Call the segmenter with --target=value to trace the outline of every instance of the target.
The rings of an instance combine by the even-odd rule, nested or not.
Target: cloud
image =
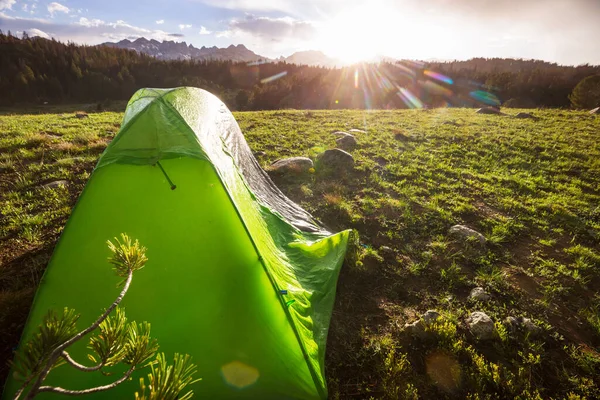
[[[181,37],[184,35],[170,33],[160,30],[152,30],[131,25],[121,20],[114,22],[108,22],[97,19],[80,18],[79,21],[67,23],[58,23],[51,19],[32,18],[12,17],[0,12],[0,25],[3,30],[19,31],[25,31],[29,32],[35,29],[64,42],[71,41],[84,44],[97,44],[109,41],[117,41],[125,39],[133,40],[140,37],[144,37],[148,39],[165,40],[172,40],[177,37]]]
[[[12,9],[12,7],[16,2],[16,0],[0,0],[0,10],[7,9]]]
[[[212,33],[212,31],[207,30],[207,28],[203,26],[201,26],[201,28],[199,32],[200,35],[208,35]]]
[[[252,15],[247,15],[245,19],[240,20],[236,19],[231,20],[229,24],[230,30],[234,32],[242,32],[268,40],[282,41],[288,39],[301,40],[310,40],[314,39],[316,32],[314,25],[309,22],[296,20],[290,17],[273,18],[269,17],[259,17]]]
[[[159,25],[164,24],[164,20],[162,19],[160,20],[154,21],[157,22],[155,23]]]
[[[29,29],[25,30],[25,32],[29,35],[27,36],[33,37],[38,36],[46,39],[50,39],[52,37],[45,32],[41,30],[35,28]]]
[[[90,20],[88,18],[82,17],[81,17],[77,23],[79,25],[86,27],[97,27],[102,26],[106,24],[104,21],[98,19],[94,19]]]
[[[192,25],[190,24],[180,24],[178,25],[180,30],[182,30],[187,29],[192,27]]]
[[[47,10],[49,11],[51,16],[54,16],[54,13],[59,12],[68,14],[71,10],[69,8],[61,4],[56,2],[52,2],[47,6]]]

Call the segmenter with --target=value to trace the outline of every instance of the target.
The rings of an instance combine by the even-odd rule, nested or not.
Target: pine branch
[[[62,351],[61,356],[72,366],[80,371],[89,372],[100,370],[104,365],[104,361],[99,364],[91,367],[85,366],[79,363],[72,358],[66,351]]]
[[[129,289],[133,276],[133,269],[131,269],[128,274],[126,281],[119,295],[116,299],[102,315],[91,325],[87,328],[83,330],[73,337],[57,347],[51,354],[44,368],[35,381],[31,390],[24,399],[27,400],[33,399],[38,392],[40,387],[57,360],[62,354],[63,350],[78,341],[98,327],[120,303]],[[15,397],[15,400],[19,399],[20,395],[19,397]]]
[[[82,390],[72,390],[66,389],[59,387],[45,386],[41,386],[38,390],[38,392],[49,392],[75,396],[89,394],[109,390],[114,388],[127,380],[135,369],[135,366],[132,366],[121,378],[114,382],[110,384]]]

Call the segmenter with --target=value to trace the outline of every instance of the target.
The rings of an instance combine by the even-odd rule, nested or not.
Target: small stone
[[[319,155],[317,162],[318,169],[331,170],[329,171],[336,172],[350,170],[354,167],[354,158],[348,153],[343,150],[339,149],[330,149]]]
[[[402,132],[396,132],[394,135],[394,139],[400,141],[405,142],[410,140],[410,136]]]
[[[56,181],[55,181],[42,185],[43,188],[48,188],[67,187],[69,184],[70,183],[66,180],[58,180]]]
[[[520,320],[520,324],[523,329],[531,334],[536,334],[540,332],[541,330],[531,319],[527,318],[521,318]]]
[[[427,332],[425,331],[425,327],[433,323],[438,320],[441,316],[437,311],[433,310],[428,310],[423,314],[419,320],[404,326],[404,330],[409,334],[416,336],[420,338],[424,338],[427,336]]]
[[[354,133],[366,133],[366,131],[358,129],[350,129],[349,132]]]
[[[474,241],[478,243],[483,246],[486,242],[486,238],[480,233],[466,226],[462,225],[455,225],[450,228],[449,233],[452,236],[464,242],[470,241]]]
[[[429,310],[425,312],[421,318],[424,322],[424,323],[428,325],[434,322],[440,318],[441,317],[439,313],[437,311],[433,310]]]
[[[425,333],[425,328],[423,322],[419,320],[409,324],[404,325],[404,330],[407,334],[419,337],[419,338],[423,338],[426,336]]]
[[[473,289],[472,289],[468,298],[484,302],[489,300],[491,299],[491,295],[484,290],[485,289],[481,287],[477,287]]]
[[[514,333],[518,328],[519,323],[516,317],[509,316],[505,319],[504,324],[505,325],[506,325],[510,331]]]
[[[341,131],[340,131],[333,132],[333,135],[340,136],[350,136],[352,135],[347,132]]]
[[[394,250],[391,248],[387,246],[381,246],[379,250],[380,250],[381,253],[388,255],[392,255],[394,254]]]
[[[494,323],[490,317],[483,312],[480,312],[472,312],[466,321],[468,327],[473,335],[477,338],[481,340],[486,340],[493,339],[495,335],[495,327]]]
[[[600,107],[597,107],[589,111],[589,114],[600,114]]]
[[[476,111],[476,113],[481,114],[504,115],[498,108],[492,107],[482,107]]]
[[[533,115],[529,113],[521,112],[520,112],[514,117],[521,119],[539,119]]]
[[[285,173],[294,173],[298,174],[303,173],[307,173],[311,167],[313,169],[313,162],[311,159],[304,157],[293,157],[279,160],[275,162],[271,165],[271,170],[276,172]]]
[[[266,154],[266,152],[262,151],[258,151],[253,153],[255,157],[264,157]]]
[[[89,117],[87,113],[82,111],[78,111],[80,112],[76,112],[75,117],[79,118],[80,119],[87,118]]]
[[[352,135],[348,134],[343,136],[336,140],[337,147],[339,148],[347,151],[355,149],[358,145],[356,138]]]

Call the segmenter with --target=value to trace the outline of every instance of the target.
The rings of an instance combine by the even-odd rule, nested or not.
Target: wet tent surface
[[[178,188],[173,191],[159,168],[154,166],[111,164],[95,171],[64,231],[40,288],[24,335],[30,335],[49,308],[73,307],[81,314],[80,328],[93,321],[116,297],[119,278],[115,276],[106,260],[109,254],[105,241],[125,232],[146,247],[149,260],[145,268],[135,274],[131,288],[122,304],[130,320],[147,321],[152,324],[152,336],[158,339],[161,349],[171,358],[174,352],[190,353],[199,368],[197,376],[203,379],[192,387],[196,398],[272,398],[283,399],[319,397],[298,341],[281,305],[278,294],[271,283],[233,206],[211,164],[207,161],[183,157],[160,162]],[[115,380],[94,374],[78,372],[67,366],[62,366],[51,373],[47,383],[73,389],[89,387]],[[138,386],[139,377],[149,372],[144,369],[130,381],[113,390],[85,397],[89,399],[131,397]],[[71,352],[84,363],[84,342]],[[55,394],[38,398],[59,398]]]

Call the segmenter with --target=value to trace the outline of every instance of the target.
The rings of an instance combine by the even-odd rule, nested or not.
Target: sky
[[[186,41],[197,47],[206,46],[226,47],[231,44],[243,44],[258,54],[273,58],[304,50],[318,50],[347,62],[353,62],[380,56],[405,59],[436,60],[468,59],[474,57],[506,57],[544,60],[567,65],[600,64],[600,0],[294,0],[140,0],[136,1],[118,0],[0,0],[0,29],[17,34],[23,33],[85,44],[91,44],[143,37],[164,40]]]

